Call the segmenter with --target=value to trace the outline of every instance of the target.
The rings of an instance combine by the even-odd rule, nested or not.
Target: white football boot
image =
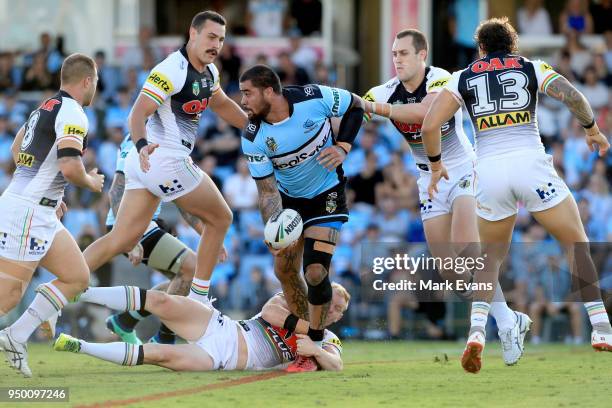
[[[468,338],[466,346],[461,359],[461,365],[467,372],[474,373],[478,373],[481,368],[481,356],[485,346],[485,335],[483,332],[476,330]]]
[[[19,343],[12,339],[7,328],[0,331],[0,348],[4,353],[7,361],[12,367],[21,372],[23,376],[28,378],[32,376],[32,373],[27,362],[27,348],[25,344]]]
[[[506,365],[513,365],[517,363],[522,356],[524,351],[524,339],[526,334],[529,330],[532,322],[530,318],[525,314],[520,312],[514,312],[516,317],[516,323],[511,329],[498,331],[498,333],[502,347],[503,358]]]
[[[593,348],[597,351],[605,351],[612,352],[612,334],[607,333],[603,333],[595,329],[593,329],[591,337],[591,344]]]

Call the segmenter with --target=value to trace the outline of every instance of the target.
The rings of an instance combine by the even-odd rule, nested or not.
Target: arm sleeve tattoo
[[[199,231],[198,227],[201,223],[200,219],[183,210],[181,207],[177,206],[181,215],[184,219],[194,230]]]
[[[125,177],[123,173],[116,172],[114,178],[108,194],[109,194],[110,204],[113,214],[116,218],[121,200],[124,193],[125,187]]]
[[[573,115],[583,127],[587,126],[592,123],[594,116],[593,112],[588,102],[582,93],[577,90],[566,78],[559,77],[549,84],[546,90],[546,94],[562,102],[566,105]]]
[[[259,195],[258,203],[264,224],[274,215],[282,211],[282,200],[277,186],[275,177],[273,175],[262,179],[256,180],[256,183]]]

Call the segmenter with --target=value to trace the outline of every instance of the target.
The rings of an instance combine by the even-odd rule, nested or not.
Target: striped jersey
[[[31,113],[25,127],[25,133],[19,150],[17,166],[11,182],[5,191],[19,196],[34,203],[54,207],[62,199],[67,182],[60,170],[57,154],[58,144],[64,140],[76,141],[83,151],[87,144],[88,120],[81,105],[66,92],[62,91],[45,101],[35,110]]]
[[[147,134],[147,140],[151,143],[158,143],[160,147],[179,151],[185,155],[189,155],[193,149],[201,114],[207,107],[211,97],[220,89],[219,73],[214,64],[208,64],[201,73],[189,62],[185,45],[179,50],[174,52],[161,62],[151,71],[144,84],[141,93],[157,103],[159,107],[149,119],[146,126]]]
[[[363,98],[369,101],[396,104],[403,104],[420,103],[428,94],[440,92],[444,87],[450,78],[450,72],[440,68],[431,66],[426,67],[424,79],[414,92],[409,92],[396,76],[384,84],[375,87],[369,90]],[[462,164],[475,158],[473,149],[463,130],[462,123],[462,113],[459,109],[452,118],[441,126],[441,149],[442,159],[447,167],[451,167]],[[403,123],[396,120],[391,120],[394,126],[409,144],[416,162],[422,164],[430,164],[421,137],[421,124],[413,123]],[[367,121],[372,117],[369,113],[363,117]]]
[[[542,61],[531,61],[521,56],[502,53],[493,53],[475,61],[466,68],[453,73],[446,87],[467,110],[475,130],[476,153],[479,158],[494,156],[517,151],[545,151],[538,130],[536,113],[538,92],[545,93],[548,85],[560,75],[553,70],[551,66]]]

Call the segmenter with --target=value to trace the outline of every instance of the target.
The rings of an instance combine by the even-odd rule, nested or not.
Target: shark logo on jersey
[[[303,126],[305,130],[304,134],[310,131],[315,128],[317,124],[313,121],[311,119],[307,119],[306,122],[304,122]]]
[[[274,138],[271,137],[267,137],[265,142],[268,149],[272,151],[272,152],[276,152],[277,148],[278,150],[278,145]]]
[[[197,80],[193,82],[192,87],[193,94],[196,96],[199,95],[200,91],[200,87],[198,82]]]
[[[558,196],[558,193],[557,193],[555,188],[552,188],[553,184],[549,182],[546,186],[540,188],[536,188],[536,191],[540,198],[544,203],[551,201],[554,198]]]
[[[331,214],[332,213],[336,211],[337,207],[337,192],[332,192],[328,194],[326,202],[326,212]]]
[[[306,86],[304,89],[306,96],[313,96],[314,94],[314,90],[312,86]]]

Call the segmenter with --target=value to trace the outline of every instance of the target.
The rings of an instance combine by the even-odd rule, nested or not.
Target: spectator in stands
[[[610,29],[612,22],[612,0],[595,0],[595,2],[592,2],[590,9],[590,14],[592,15],[594,28],[594,33],[599,34],[603,34],[605,31]]]
[[[139,28],[138,40],[138,44],[125,48],[122,59],[122,64],[123,69],[136,68],[141,68],[143,65],[145,53],[149,52],[153,54],[154,65],[161,60],[162,54],[160,49],[152,44],[152,40],[154,35],[154,30],[150,27],[144,26]]]
[[[415,177],[405,169],[401,153],[397,152],[392,154],[391,163],[383,169],[383,181],[379,186],[377,190],[380,197],[389,197],[395,200],[398,204],[400,208],[408,209],[414,206],[418,200],[418,192]]]
[[[605,59],[604,54],[600,53],[596,53],[593,57],[593,65],[595,69],[598,81],[605,85],[609,89],[612,85],[612,70],[608,69]]]
[[[225,83],[222,87],[226,94],[230,95],[239,92],[238,81],[239,81],[240,69],[242,65],[242,61],[236,52],[235,47],[231,44],[226,43],[223,47],[219,56],[216,61],[220,64],[221,80]]]
[[[241,309],[245,311],[248,316],[253,316],[260,312],[263,306],[270,298],[273,294],[270,289],[271,285],[265,274],[263,269],[259,266],[253,266],[250,271],[250,290],[251,296],[245,297],[244,302]]]
[[[281,81],[283,86],[290,85],[297,85],[302,86],[310,83],[310,78],[305,69],[297,65],[292,61],[289,52],[283,51],[278,56],[278,64],[277,73]]]
[[[256,184],[249,171],[246,158],[242,155],[238,160],[236,164],[237,172],[226,179],[223,186],[223,193],[229,206],[233,209],[238,211],[243,210],[256,209],[258,197],[258,192]]]
[[[107,127],[117,127],[122,128],[124,133],[128,133],[127,121],[132,105],[129,93],[126,87],[119,88],[115,97],[111,105],[107,108],[105,118],[105,123]]]
[[[6,115],[8,118],[8,128],[12,133],[16,134],[18,130],[24,123],[30,112],[30,110],[27,105],[19,100],[16,90],[7,90],[4,94],[4,98],[0,100],[0,115]]]
[[[362,203],[373,207],[376,205],[377,191],[382,185],[384,179],[382,171],[378,169],[376,153],[370,150],[365,153],[366,155],[365,165],[359,174],[350,178],[348,184],[355,192],[355,203]]]
[[[217,162],[215,156],[211,155],[206,155],[199,161],[198,165],[211,179],[219,190],[222,190],[222,182],[215,174]]]
[[[451,11],[451,17],[449,20],[449,30],[453,36],[454,42],[453,50],[456,52],[456,67],[462,69],[475,59],[477,52],[476,46],[473,35],[480,22],[478,12],[480,5],[480,0],[453,0]]]
[[[21,88],[24,91],[38,91],[42,90],[53,89],[55,86],[51,73],[47,70],[45,58],[45,54],[41,53],[35,53],[32,64],[25,72],[24,79]]]
[[[604,37],[606,45],[606,50],[604,53],[604,57],[609,72],[612,72],[612,29],[609,29],[605,32]]]
[[[570,319],[571,330],[572,336],[569,340],[574,344],[583,344],[582,331],[582,306],[571,293],[571,276],[562,253],[559,251],[549,254],[547,257],[546,269],[539,273],[530,307],[529,315],[533,322],[531,328],[532,333],[531,342],[537,344],[541,342],[542,328],[542,316],[546,315],[551,318],[557,316],[561,313],[567,313]]]
[[[523,7],[519,8],[517,14],[519,33],[529,35],[552,35],[552,27],[549,13],[542,5],[542,0],[526,0]]]
[[[330,71],[326,64],[322,61],[317,61],[315,67],[313,83],[329,86],[335,86],[334,82],[331,77]]]
[[[562,132],[564,141],[563,146],[563,167],[565,171],[565,179],[568,185],[573,188],[579,187],[582,175],[586,170],[585,166],[587,162],[587,159],[591,152],[588,147],[584,142],[584,133],[581,127],[576,120],[572,120],[570,126]]]
[[[566,33],[566,46],[561,50],[561,54],[568,52],[570,59],[570,66],[573,73],[580,79],[581,79],[586,67],[591,64],[591,54],[587,47],[583,45],[580,39],[580,34],[571,30]]]
[[[564,10],[561,13],[559,17],[559,23],[560,31],[565,34],[574,33],[585,34],[589,34],[593,33],[593,19],[588,10],[588,2],[584,0],[567,0]]]
[[[581,215],[583,223],[590,239],[595,242],[601,242],[606,240],[607,230],[607,221],[612,215],[612,198],[609,192],[609,185],[605,178],[598,174],[592,174],[589,178],[587,188],[581,192],[582,199],[579,204],[588,204],[588,211],[582,211]]]
[[[314,76],[315,72],[315,65],[319,59],[318,55],[314,49],[304,44],[300,33],[292,30],[289,35],[291,59],[295,65],[304,68],[310,76]]]
[[[407,235],[410,221],[410,216],[407,210],[399,209],[396,201],[391,198],[382,198],[378,204],[379,212],[374,216],[373,220],[379,227],[381,232],[381,236],[387,239],[399,242],[403,241]]]
[[[97,67],[99,80],[98,81],[98,90],[97,95],[100,95],[102,99],[105,103],[109,102],[114,96],[121,82],[120,73],[116,67],[108,65],[106,62],[106,53],[102,50],[100,50],[95,53],[95,60]]]
[[[12,162],[13,160],[11,149],[11,146],[14,138],[14,134],[9,131],[8,122],[8,116],[4,115],[0,115],[0,164],[3,164],[7,162]]]
[[[290,11],[290,15],[294,22],[294,24],[299,30],[303,36],[309,36],[320,33],[321,29],[322,15],[322,5],[320,0],[291,0]]]
[[[0,52],[0,93],[10,89],[14,90],[19,87],[18,80],[19,79],[16,73],[16,67],[14,67],[14,61],[13,54],[9,52]]]
[[[142,48],[142,64],[137,71],[137,82],[136,86],[140,89],[143,85],[151,71],[152,71],[156,64],[156,57],[151,46],[147,46]]]
[[[215,124],[207,128],[202,137],[196,141],[196,149],[193,155],[196,160],[206,155],[214,155],[217,161],[215,165],[228,171],[232,171],[237,159],[240,155],[240,131],[232,127],[220,118],[217,118]]]
[[[286,15],[287,5],[285,0],[249,0],[247,10],[246,19],[250,34],[259,37],[278,37],[282,36],[287,23]]]
[[[584,84],[579,88],[589,102],[591,106],[594,110],[598,110],[607,106],[609,101],[609,89],[601,82],[599,80],[597,72],[593,65],[589,65],[584,72]]]

